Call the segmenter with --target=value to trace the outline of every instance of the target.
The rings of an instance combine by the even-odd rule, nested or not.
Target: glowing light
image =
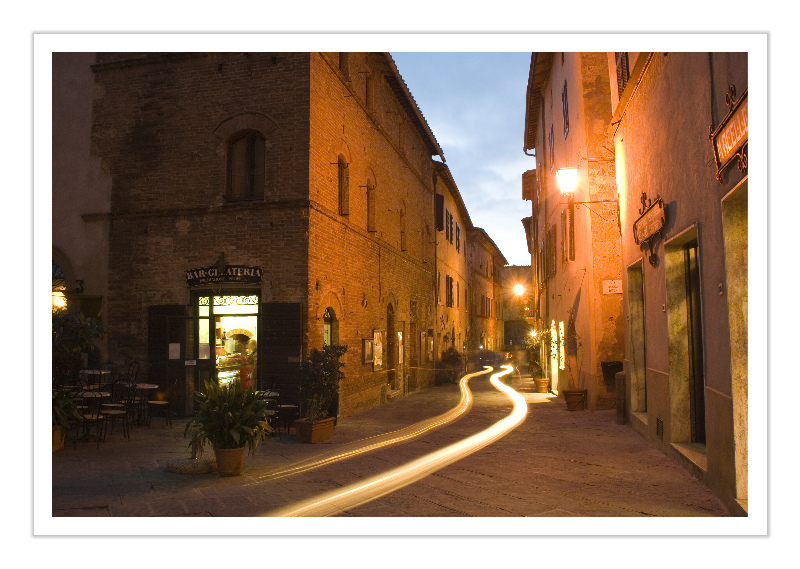
[[[556,175],[559,187],[563,195],[564,194],[572,194],[574,191],[577,184],[577,168],[564,167],[558,170]]]
[[[428,475],[481,449],[509,433],[525,420],[527,413],[527,405],[525,399],[518,393],[501,382],[499,378],[512,372],[513,366],[503,365],[503,372],[492,375],[490,380],[493,385],[509,397],[513,403],[512,411],[508,416],[481,432],[396,468],[379,474],[359,483],[354,484],[293,505],[268,515],[289,517],[304,516],[325,516],[339,513],[380,497],[423,478]]]
[[[559,324],[559,332],[558,336],[559,340],[559,369],[564,371],[565,367],[565,359],[564,336],[564,323],[562,320]]]
[[[522,296],[524,293],[525,287],[521,284],[516,284],[513,289],[516,296]]]
[[[552,320],[550,330],[550,353],[551,371],[554,377],[556,377],[558,373],[558,333],[555,320]]]
[[[418,422],[402,429],[360,440],[345,446],[336,453],[329,456],[317,456],[295,464],[280,471],[267,473],[256,478],[255,483],[288,476],[313,469],[321,466],[349,458],[406,441],[452,422],[470,410],[473,402],[472,394],[467,385],[470,379],[490,372],[493,369],[487,366],[485,370],[463,376],[460,381],[461,398],[459,404],[452,409],[433,418]]]
[[[53,310],[56,310],[65,308],[67,304],[66,298],[62,292],[58,291],[54,291],[52,294],[52,306]]]

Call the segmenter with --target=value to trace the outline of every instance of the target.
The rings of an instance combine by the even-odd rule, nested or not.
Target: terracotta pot
[[[52,452],[61,451],[64,447],[65,438],[62,431],[62,427],[59,425],[53,427],[52,432]]]
[[[569,390],[562,390],[567,406],[567,409],[571,411],[582,410],[586,409],[586,401],[587,391],[580,389],[573,389]]]
[[[234,449],[214,449],[218,471],[221,476],[236,476],[241,473],[246,447],[241,447]]]
[[[313,421],[306,419],[299,419],[294,422],[295,433],[298,441],[306,443],[314,443],[324,441],[332,437],[336,419],[336,417],[329,417],[324,419]]]
[[[549,393],[549,378],[535,378],[536,392],[539,393]]]

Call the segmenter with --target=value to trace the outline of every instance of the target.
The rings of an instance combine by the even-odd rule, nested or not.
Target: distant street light
[[[514,294],[519,297],[523,295],[525,290],[524,286],[521,284],[516,284],[514,287]]]

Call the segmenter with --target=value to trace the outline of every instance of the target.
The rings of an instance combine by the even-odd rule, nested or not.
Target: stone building
[[[473,227],[468,233],[468,264],[471,276],[470,301],[469,309],[470,315],[470,332],[467,339],[467,348],[470,352],[475,350],[490,351],[502,350],[504,344],[503,307],[504,292],[503,288],[502,271],[507,264],[507,260],[494,242],[482,228]]]
[[[651,443],[681,463],[723,499],[733,513],[747,513],[748,274],[748,230],[747,119],[748,53],[608,53],[607,59],[613,115],[609,131],[612,137],[621,207],[623,286],[625,329],[626,416],[631,426]]]
[[[192,412],[192,393],[208,379],[235,379],[261,387],[295,385],[301,359],[312,349],[330,343],[348,345],[338,413],[349,414],[433,383],[438,355],[433,345],[441,317],[459,324],[455,339],[466,336],[465,316],[442,310],[460,309],[470,278],[462,258],[472,224],[444,162],[443,152],[388,53],[281,53],[124,53],[54,54],[53,282],[64,289],[70,309],[94,311],[107,329],[101,347],[104,360],[141,362],[140,379],[163,385],[175,380],[178,412]],[[454,307],[436,304],[438,254],[458,292]],[[436,188],[450,187],[448,208],[458,226],[453,235],[437,227]]]
[[[622,284],[620,257],[620,232],[613,149],[609,128],[612,112],[606,53],[533,53],[527,89],[524,150],[536,158],[535,169],[523,174],[523,199],[531,200],[532,216],[523,220],[530,248],[534,294],[532,301],[537,336],[540,340],[540,360],[554,394],[569,389],[585,390],[588,409],[610,409],[615,405],[614,369],[620,368],[623,357]],[[572,173],[574,185],[567,188],[559,183],[559,176]]]
[[[470,328],[469,293],[472,280],[468,260],[468,232],[474,228],[460,193],[449,169],[445,164],[435,162],[436,188],[436,289],[437,319],[434,333],[435,353],[439,356],[449,348],[455,348],[460,354],[464,352]]]
[[[534,292],[532,276],[532,267],[528,265],[524,266],[507,266],[502,270],[503,300],[504,342],[506,348],[515,346],[521,347],[526,345],[526,337],[530,334],[531,326],[534,322],[533,315],[533,304]]]

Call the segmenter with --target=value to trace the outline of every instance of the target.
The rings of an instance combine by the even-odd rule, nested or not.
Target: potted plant
[[[332,436],[338,413],[338,396],[339,384],[344,376],[342,369],[344,365],[340,360],[347,350],[347,346],[335,345],[325,345],[322,350],[313,349],[301,367],[300,388],[300,396],[301,418],[293,423],[298,440],[309,443],[325,441]]]
[[[218,472],[223,476],[237,476],[242,470],[245,448],[252,454],[255,450],[258,443],[271,428],[266,419],[273,412],[267,410],[268,402],[253,388],[244,389],[238,380],[222,385],[212,380],[205,382],[205,392],[195,392],[195,400],[197,409],[195,417],[186,425],[184,435],[192,434],[190,447],[202,451],[207,441],[214,449]]]
[[[578,384],[574,377],[574,371],[572,363],[572,359],[578,357],[578,348],[582,346],[579,336],[577,336],[571,309],[567,328],[565,344],[565,350],[568,357],[566,363],[568,371],[568,388],[562,390],[567,407],[569,411],[585,410],[587,405],[587,397],[588,393],[586,388]],[[577,368],[580,369],[580,365],[576,365]]]
[[[94,339],[102,337],[103,327],[92,318],[87,318],[81,313],[73,314],[64,308],[53,310],[52,315],[52,372],[55,385],[60,386],[70,383],[76,377],[81,365],[81,353],[89,354],[90,361],[97,357],[98,351],[93,342]]]
[[[52,390],[52,451],[54,452],[62,449],[64,446],[65,435],[70,430],[70,421],[80,422],[83,418],[79,412],[73,399],[64,394],[61,390]]]

